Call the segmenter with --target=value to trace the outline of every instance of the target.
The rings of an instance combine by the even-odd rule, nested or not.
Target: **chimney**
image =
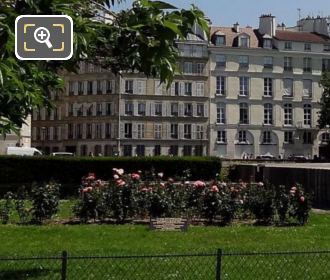
[[[236,22],[233,26],[233,28],[237,34],[238,33],[240,32],[240,27],[238,22]]]
[[[276,34],[276,17],[271,15],[272,14],[264,14],[266,15],[261,15],[259,19],[259,33],[263,34],[267,34],[270,36],[274,37]]]

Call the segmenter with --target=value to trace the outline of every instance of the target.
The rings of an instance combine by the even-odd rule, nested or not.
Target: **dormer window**
[[[264,39],[263,43],[263,47],[266,48],[267,48],[271,49],[272,47],[272,40],[267,38],[268,39]]]
[[[287,50],[292,50],[292,42],[287,42],[289,41],[285,42],[284,49]]]
[[[248,35],[240,35],[239,38],[239,42],[238,40],[239,46],[239,47],[248,48],[250,45],[250,39]]]
[[[214,45],[215,44],[217,46],[224,46],[226,43],[226,37],[223,35],[215,35]]]
[[[324,51],[326,52],[330,52],[330,44],[325,44],[324,47]]]

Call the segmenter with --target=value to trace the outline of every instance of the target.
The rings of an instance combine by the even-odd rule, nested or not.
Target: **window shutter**
[[[139,89],[138,85],[139,81],[138,80],[134,80],[133,83],[133,94],[140,94],[138,91],[138,87]]]
[[[192,96],[197,96],[197,92],[195,91],[197,91],[196,84],[195,82],[192,82]]]
[[[179,116],[183,116],[184,114],[184,104],[180,103],[179,106]]]
[[[139,103],[135,102],[133,104],[133,112],[134,116],[138,116],[138,104]]]
[[[167,116],[166,103],[164,102],[162,102],[162,116]]]
[[[92,82],[92,86],[93,92],[92,90],[92,95],[96,95],[97,93],[97,81],[95,80],[93,81]]]
[[[151,116],[155,116],[155,103],[153,102],[151,103],[150,104],[150,112]]]
[[[192,124],[192,129],[191,127],[192,131],[192,139],[197,139],[196,132],[196,124]]]
[[[170,92],[171,90],[170,94],[171,96],[175,96],[175,82],[173,81],[171,85]]]
[[[160,84],[160,80],[155,80],[154,84],[155,86],[155,95],[162,95],[162,84]]]
[[[33,127],[32,130],[32,139],[35,140],[36,140],[36,127]]]
[[[183,96],[185,91],[185,83],[184,82],[180,82],[179,85],[179,95]]]
[[[103,80],[102,83],[102,92],[103,90],[102,94],[108,94],[106,93],[107,87],[106,89],[107,84],[107,80]]]
[[[204,115],[205,117],[209,117],[209,106],[206,102],[204,105]]]
[[[66,139],[67,141],[68,137],[68,124],[65,124],[64,129],[64,135],[63,139]]]
[[[179,138],[179,139],[183,139],[184,137],[184,124],[179,124],[178,127],[179,132],[178,130]]]
[[[123,116],[125,115],[125,105],[124,100],[121,100],[120,103],[120,115]]]
[[[197,104],[192,104],[193,110],[193,117],[196,117],[197,115]]]

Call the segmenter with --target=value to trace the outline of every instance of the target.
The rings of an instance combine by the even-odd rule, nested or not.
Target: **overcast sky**
[[[277,22],[280,23],[284,22],[287,26],[291,26],[295,25],[298,18],[298,8],[300,8],[302,17],[319,15],[324,16],[330,16],[330,0],[248,0],[164,0],[180,8],[188,8],[190,4],[194,4],[204,11],[211,20],[214,25],[230,26],[237,21],[243,26],[249,25],[253,27],[258,27],[259,15],[272,13],[277,18]],[[125,8],[129,7],[133,1],[131,0],[126,0],[126,4],[116,5],[116,9]]]

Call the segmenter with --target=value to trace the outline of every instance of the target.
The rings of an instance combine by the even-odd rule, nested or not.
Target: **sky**
[[[255,28],[259,26],[259,15],[272,13],[276,18],[278,24],[283,22],[288,26],[295,26],[299,16],[298,8],[301,8],[301,17],[322,15],[320,16],[330,16],[330,0],[247,0],[162,0],[174,5],[179,8],[189,8],[190,4],[193,4],[200,8],[212,21],[213,25],[232,26],[236,21],[242,26],[251,26]],[[116,5],[116,10],[129,7],[133,0],[126,0],[125,4]]]

